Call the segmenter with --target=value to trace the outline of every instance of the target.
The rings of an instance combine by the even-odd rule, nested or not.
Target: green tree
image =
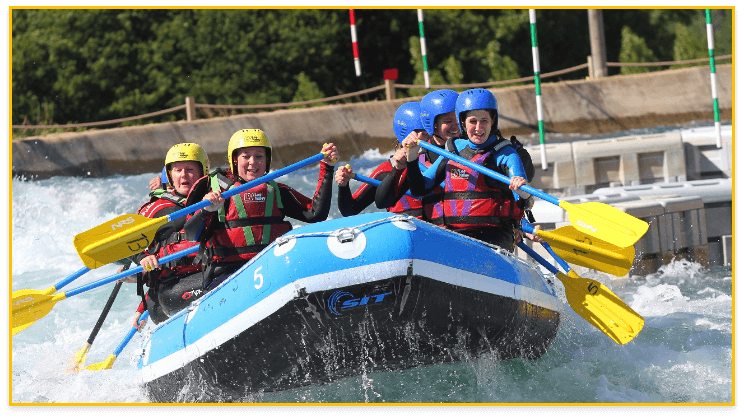
[[[519,75],[517,63],[509,57],[500,54],[500,42],[493,40],[487,44],[486,48],[478,53],[477,56],[479,56],[481,64],[488,68],[490,71],[489,81],[498,81],[515,79],[520,77]]]
[[[681,61],[704,58],[708,58],[707,37],[704,24],[700,29],[700,25],[685,25],[679,22],[675,26],[675,31],[676,35],[673,47],[674,61]],[[683,64],[672,66],[672,68],[678,68],[696,65],[707,65],[707,62],[700,64]]]
[[[619,57],[619,62],[624,63],[639,63],[656,62],[658,61],[653,52],[646,44],[645,40],[634,33],[627,25],[622,28],[622,39]],[[633,74],[649,72],[653,69],[657,69],[660,67],[630,66],[622,66],[620,74]]]
[[[296,78],[298,82],[297,90],[291,102],[295,102],[306,101],[324,98],[323,92],[319,89],[318,84],[313,81],[302,71]],[[305,105],[306,106],[319,106],[324,104],[322,103],[315,103],[317,104]]]
[[[67,123],[101,121],[143,114],[183,104],[186,96],[194,96],[197,103],[224,104],[252,104],[285,103],[302,99],[327,97],[380,85],[384,69],[398,68],[400,84],[424,84],[415,9],[356,9],[358,43],[363,74],[358,78],[354,72],[347,9],[12,9],[12,123]],[[425,27],[431,84],[460,84],[517,78],[533,73],[528,11],[524,9],[425,9]],[[603,11],[608,61],[660,61],[707,56],[707,49],[697,55],[704,42],[704,11],[700,9],[608,9]],[[589,50],[587,12],[583,9],[537,9],[537,29],[542,74],[585,63]],[[713,10],[717,55],[731,53],[732,10],[728,9]],[[183,119],[181,112],[131,123],[148,123]],[[552,78],[548,81],[583,78],[587,73],[575,72]],[[365,95],[361,101],[384,98],[383,91]],[[398,94],[404,97],[426,93],[399,89]],[[611,74],[622,71],[611,67]]]

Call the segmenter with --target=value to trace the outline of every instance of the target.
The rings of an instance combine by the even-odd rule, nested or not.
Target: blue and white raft
[[[458,362],[487,352],[501,360],[516,358],[535,359],[544,354],[556,336],[561,303],[549,278],[531,265],[500,249],[412,218],[388,213],[371,213],[298,227],[277,240],[220,285],[158,326],[143,343],[138,365],[148,398],[155,402],[222,402],[240,399],[251,393],[284,390],[302,386],[324,383],[377,370],[400,370],[428,364]]]

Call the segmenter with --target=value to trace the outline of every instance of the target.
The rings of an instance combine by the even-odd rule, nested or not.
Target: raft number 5
[[[264,266],[259,266],[254,272],[254,282],[258,280],[258,283],[254,285],[254,288],[259,289],[263,286],[263,276],[259,272],[262,268]]]

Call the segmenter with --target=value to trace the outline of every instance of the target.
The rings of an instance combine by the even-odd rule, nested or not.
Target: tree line
[[[148,113],[184,104],[185,97],[194,96],[197,103],[222,104],[263,104],[310,100],[356,91],[382,84],[383,69],[398,68],[400,84],[424,84],[416,9],[355,9],[359,51],[363,76],[357,77],[354,72],[348,9],[12,9],[12,124],[67,124],[109,120]],[[431,84],[456,84],[509,80],[533,74],[528,10],[524,9],[426,9],[424,27]],[[609,62],[641,62],[674,61],[708,57],[704,9],[609,9],[603,11],[607,57]],[[537,31],[542,73],[554,71],[586,63],[590,50],[586,9],[541,9],[537,11]],[[732,49],[732,10],[713,10],[716,55],[729,54]],[[610,74],[659,70],[653,67],[609,68]],[[160,122],[184,118],[179,112],[129,124]],[[398,90],[399,97],[423,95],[426,91]],[[585,72],[562,75],[563,80],[586,77]],[[364,99],[371,100],[383,98],[375,92]]]

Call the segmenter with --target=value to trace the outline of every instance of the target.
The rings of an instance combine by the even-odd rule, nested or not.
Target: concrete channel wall
[[[676,258],[685,258],[706,265],[730,264],[732,251],[732,208],[733,138],[731,125],[723,125],[723,148],[717,148],[714,130],[701,128],[653,134],[547,144],[547,170],[541,170],[540,151],[536,144],[527,145],[535,163],[537,173],[531,185],[574,203],[597,201],[609,204],[650,223],[649,231],[635,246],[637,258],[631,274],[649,274]],[[272,167],[278,168],[317,153],[324,142],[336,142],[343,159],[376,147],[384,152],[393,148],[392,118],[397,107],[408,100],[397,100],[280,111],[195,121],[159,124],[20,139],[12,142],[12,175],[28,178],[45,178],[57,175],[102,176],[160,171],[166,151],[177,142],[195,142],[201,144],[209,154],[213,166],[225,165],[227,140],[235,131],[245,128],[261,128],[270,136],[274,150]],[[608,77],[600,80],[547,83],[543,86],[544,113],[547,132],[582,133],[604,133],[696,121],[712,121],[712,103],[708,68],[696,67],[641,75]],[[536,131],[534,89],[531,85],[493,90],[499,103],[500,126],[505,136],[530,134]],[[539,200],[533,211],[539,224],[548,231],[569,223],[564,210]],[[719,97],[724,123],[731,120],[731,69],[729,65],[719,67]]]
[[[103,176],[160,171],[167,149],[180,142],[195,142],[202,145],[209,155],[213,166],[226,165],[227,141],[235,131],[245,128],[261,128],[270,136],[274,150],[274,169],[290,164],[319,152],[323,143],[332,142],[337,145],[343,159],[377,147],[382,153],[393,149],[395,142],[391,121],[398,107],[408,99],[291,109],[218,118],[109,129],[94,129],[80,132],[12,140],[12,175],[27,178],[44,178],[54,176]],[[541,93],[546,134],[550,138],[565,134],[603,134],[633,129],[713,120],[713,102],[711,92],[710,71],[708,67],[693,67],[644,74],[542,84]],[[499,126],[505,136],[525,136],[537,132],[537,115],[534,85],[492,89],[499,103]],[[614,147],[633,148],[636,143],[612,141],[594,147],[590,153],[577,145],[567,155],[564,144],[550,145],[549,158],[557,159],[557,170],[569,170],[565,160],[572,160],[574,168],[590,169],[583,164],[591,152],[609,153],[610,160],[597,162],[604,165],[620,164],[625,177],[632,179],[627,161],[612,162]],[[731,122],[733,90],[731,64],[717,67],[719,105],[723,122]],[[576,180],[568,180],[580,185],[587,181],[601,181],[604,177],[584,180],[584,171],[578,171]],[[654,163],[659,158],[658,151],[650,151],[640,156]],[[676,171],[679,167],[668,167],[668,171]]]

